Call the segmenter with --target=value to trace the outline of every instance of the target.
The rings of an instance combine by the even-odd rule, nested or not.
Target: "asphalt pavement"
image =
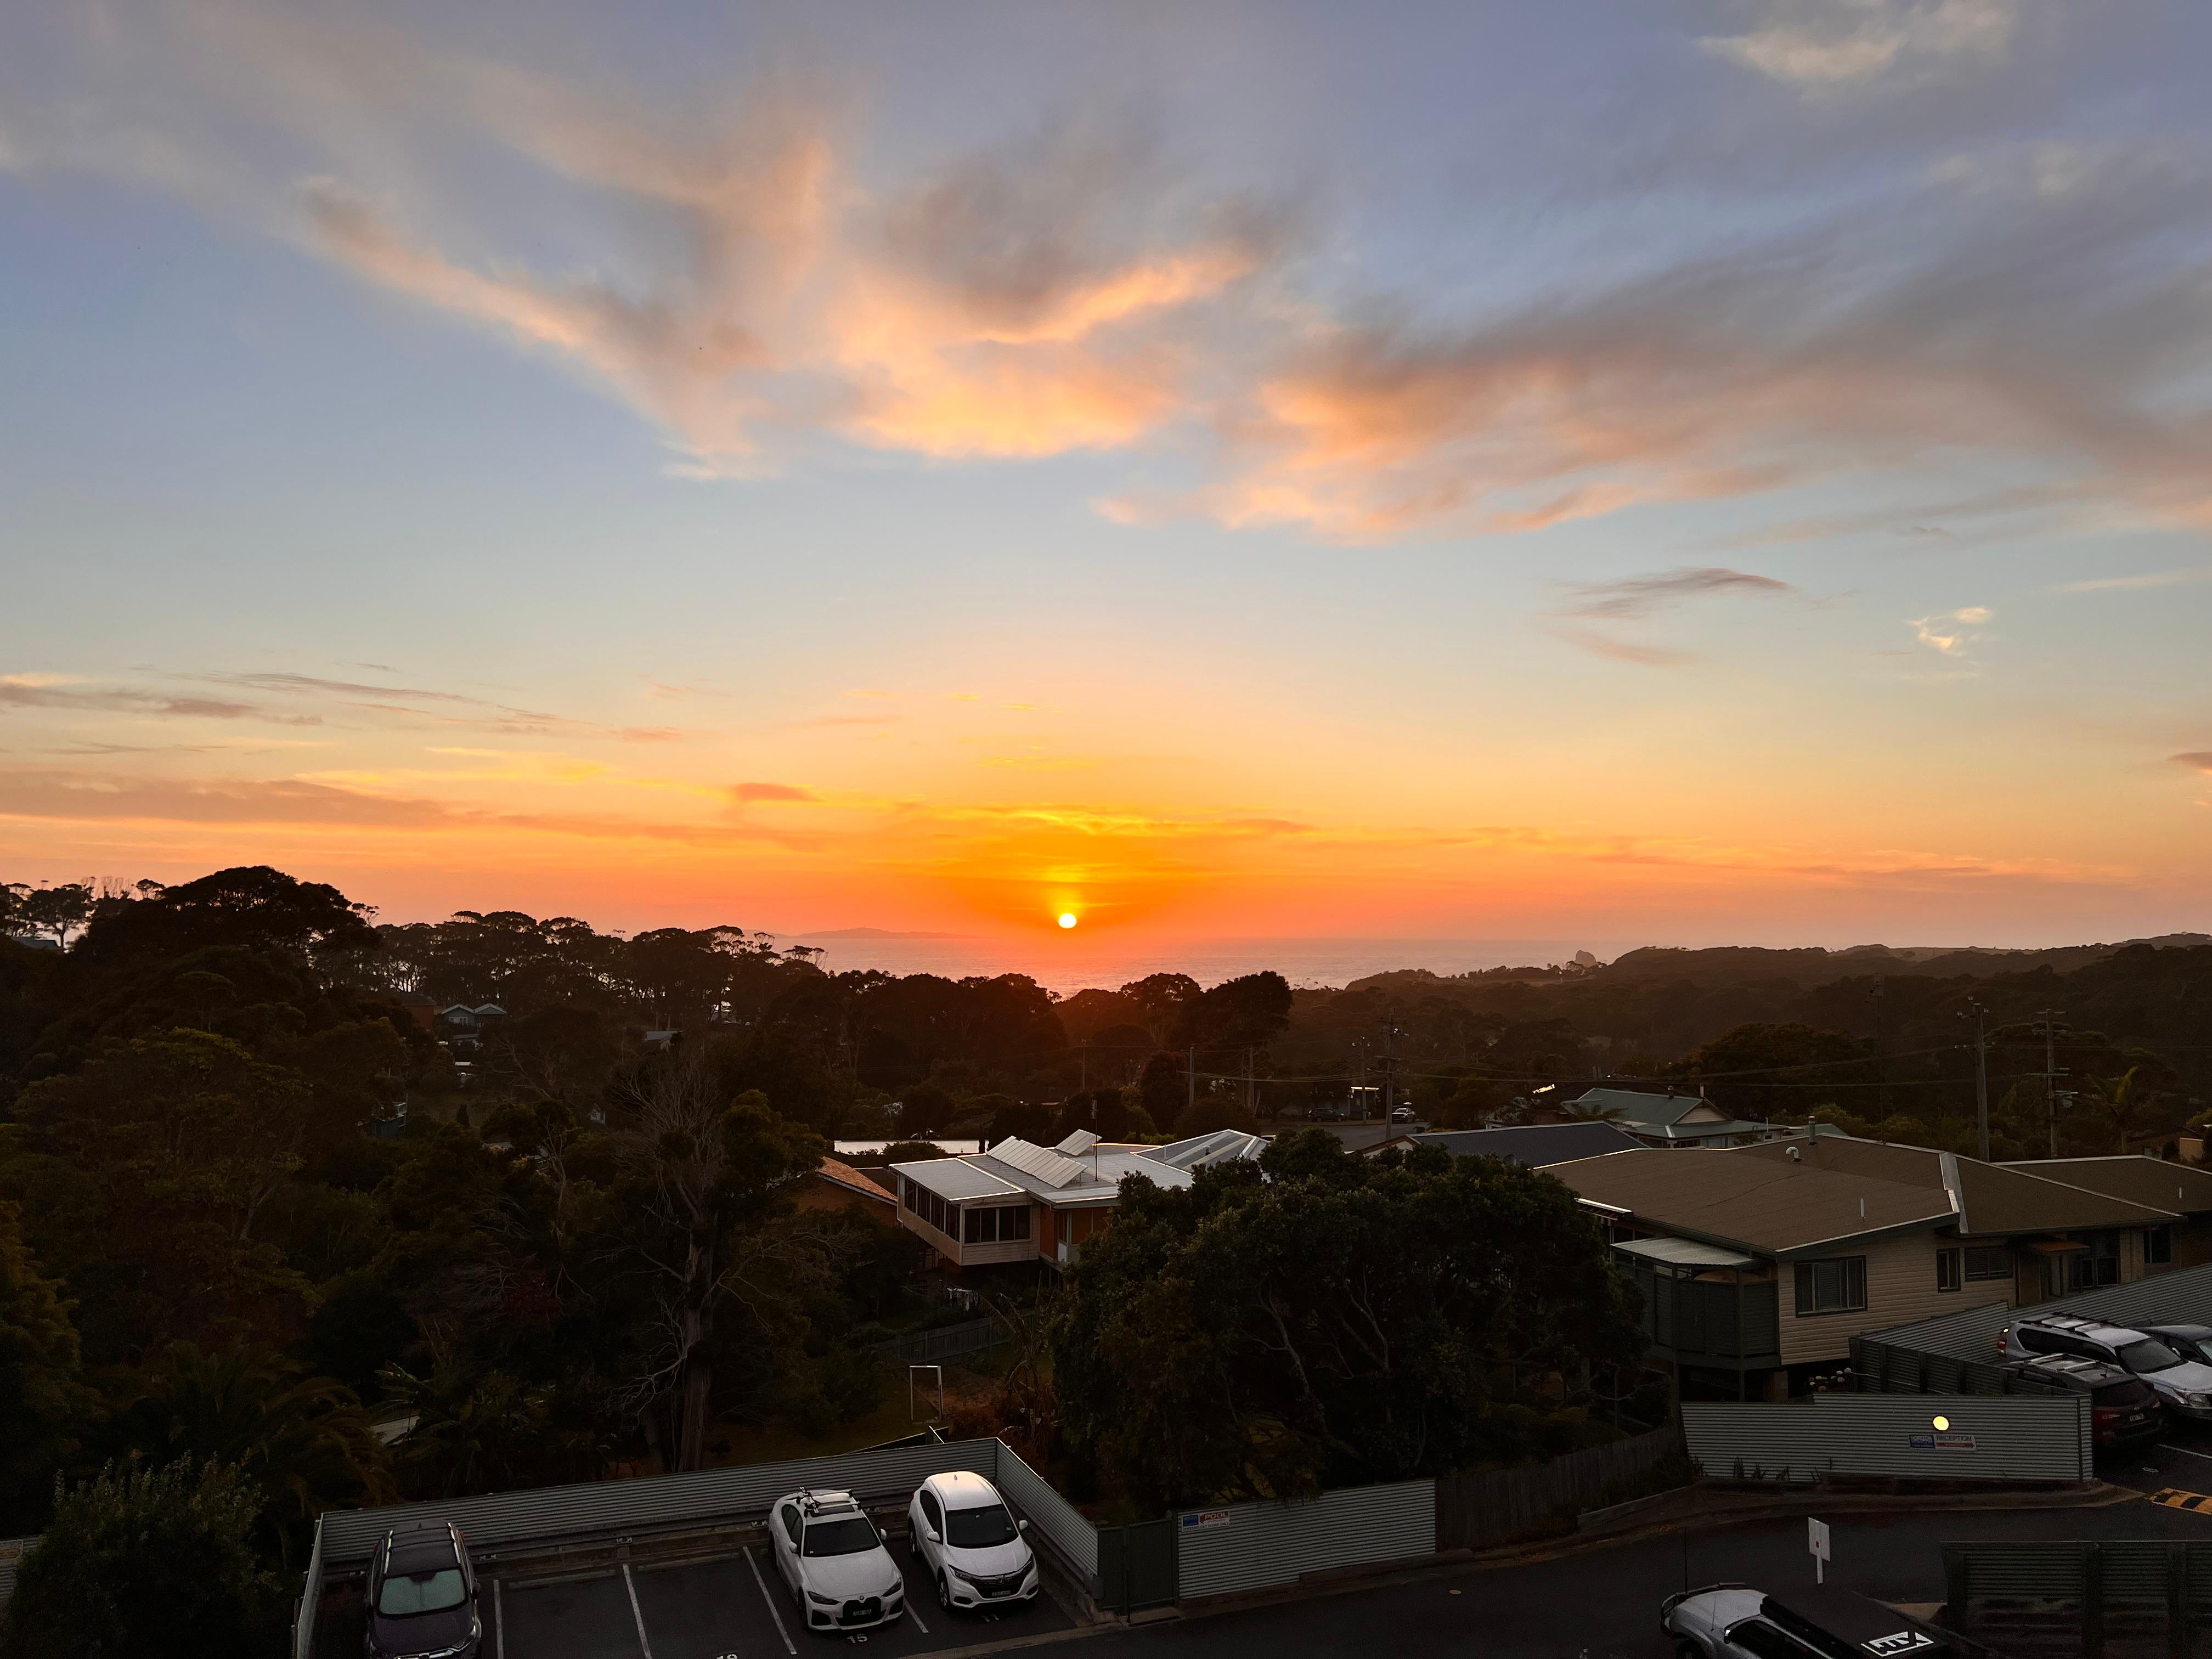
[[[1732,1579],[1781,1594],[1814,1577],[1803,1519],[1752,1523],[1711,1533],[1663,1536],[1501,1567],[1467,1569],[1358,1591],[1137,1627],[1085,1641],[1085,1659],[1178,1659],[1203,1651],[1206,1659],[1283,1659],[1284,1655],[1403,1659],[1671,1659],[1673,1647],[1656,1625],[1662,1599],[1686,1587]],[[1833,1559],[1826,1580],[1896,1603],[1939,1603],[1944,1597],[1941,1545],[1953,1541],[2097,1539],[2212,1540],[2212,1517],[2136,1500],[2106,1508],[1922,1514],[1902,1518],[1839,1516],[1832,1521]]]

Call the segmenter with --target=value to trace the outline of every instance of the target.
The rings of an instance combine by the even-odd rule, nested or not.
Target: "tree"
[[[60,885],[19,890],[20,896],[16,909],[16,926],[34,933],[51,935],[61,948],[67,950],[70,933],[82,930],[92,915],[94,906],[92,890],[86,884],[67,884]]]
[[[1286,1026],[1295,1000],[1286,981],[1278,972],[1264,971],[1224,981],[1182,1006],[1173,1045],[1220,1048],[1265,1046]]]
[[[0,1201],[0,1530],[16,1536],[36,1529],[52,1494],[52,1472],[76,1447],[75,1433],[96,1405],[96,1396],[82,1385],[80,1345],[58,1283],[42,1275],[24,1240],[17,1206]]]
[[[240,1654],[276,1652],[283,1638],[287,1605],[283,1585],[259,1559],[252,1538],[260,1501],[253,1482],[240,1471],[222,1465],[181,1461],[155,1469],[106,1469],[79,1486],[58,1486],[52,1518],[37,1545],[25,1555],[0,1627],[0,1659],[67,1659],[156,1653],[180,1659],[234,1659]]]
[[[106,965],[126,959],[163,961],[201,947],[228,945],[274,949],[301,958],[374,950],[379,943],[365,906],[356,905],[330,884],[302,882],[266,866],[226,869],[191,882],[161,890],[155,896],[115,906],[100,914],[86,935],[85,945],[94,959]]]
[[[1147,1058],[1137,1085],[1141,1107],[1163,1133],[1175,1131],[1186,1105],[1188,1085],[1182,1056],[1161,1050]]]
[[[295,1368],[269,1353],[240,1347],[210,1355],[192,1343],[179,1343],[166,1351],[147,1394],[124,1413],[118,1425],[136,1453],[155,1466],[182,1460],[233,1468],[260,1492],[258,1508],[285,1565],[291,1565],[314,1516],[330,1508],[391,1501],[389,1457],[351,1391],[330,1377],[301,1377]]]
[[[1526,1457],[1576,1442],[1598,1371],[1636,1362],[1643,1347],[1627,1287],[1613,1271],[1603,1237],[1562,1182],[1492,1158],[1454,1159],[1431,1148],[1406,1158],[1365,1159],[1348,1154],[1322,1131],[1279,1139],[1261,1161],[1206,1168],[1188,1189],[1165,1192],[1135,1176],[1125,1181],[1115,1226],[1088,1244],[1073,1278],[1073,1305],[1055,1340],[1055,1375],[1066,1437],[1115,1489],[1150,1508],[1243,1495],[1289,1498],[1330,1486],[1414,1477]]]
[[[818,1167],[824,1144],[805,1127],[778,1118],[758,1093],[721,1104],[702,1065],[678,1056],[634,1086],[629,1103],[635,1121],[616,1142],[632,1214],[629,1250],[649,1301],[651,1359],[633,1389],[640,1405],[673,1399],[671,1467],[683,1472],[704,1467],[714,1401],[719,1324],[733,1307],[761,1317],[824,1280],[829,1265],[817,1233],[779,1224],[785,1183]]]
[[[951,1094],[937,1084],[924,1081],[907,1090],[898,1104],[896,1130],[902,1138],[920,1138],[936,1133],[953,1119],[958,1109]]]
[[[2114,1133],[2114,1152],[2124,1154],[2129,1151],[2147,1102],[2148,1091],[2139,1087],[2140,1067],[2131,1067],[2118,1077],[2088,1077],[2089,1100]]]

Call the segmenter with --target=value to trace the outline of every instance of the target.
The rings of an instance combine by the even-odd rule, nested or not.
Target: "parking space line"
[[[626,1560],[622,1566],[622,1572],[632,1610],[643,1659],[653,1659],[630,1565]]]
[[[915,1608],[913,1593],[910,1586],[907,1592],[905,1606],[906,1615],[914,1621],[925,1636],[930,1633],[927,1626],[923,1622]]]
[[[503,1581],[495,1577],[492,1580],[494,1591],[495,1639],[495,1659],[506,1659],[504,1641],[505,1632],[505,1623],[503,1609]]]
[[[2157,1449],[2212,1461],[2212,1454],[2159,1442]]]
[[[788,1655],[795,1656],[796,1650],[781,1617],[781,1613],[769,1591],[758,1565],[750,1549],[747,1548],[744,1553],[770,1614]]]

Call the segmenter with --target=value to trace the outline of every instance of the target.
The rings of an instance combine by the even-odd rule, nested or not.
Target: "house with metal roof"
[[[980,1153],[891,1165],[898,1182],[898,1222],[927,1243],[944,1263],[956,1268],[1036,1259],[1065,1267],[1078,1259],[1084,1243],[1109,1224],[1126,1178],[1137,1176],[1166,1189],[1189,1187],[1197,1170],[1217,1163],[1257,1157],[1267,1143],[1260,1137],[1233,1130],[1218,1131],[1160,1146],[1105,1143],[1089,1131],[1079,1130],[1052,1148],[1011,1137]]]
[[[2144,1237],[2142,1271],[2146,1276],[2212,1262],[2212,1170],[2139,1154],[2012,1162],[2002,1167],[2065,1182],[2112,1197],[2172,1211],[2182,1218],[2165,1228],[2148,1230]]]
[[[1642,1291],[1653,1356],[1683,1374],[1704,1373],[1724,1389],[1783,1394],[1847,1360],[1852,1335],[1989,1301],[2022,1306],[2098,1284],[2131,1282],[2144,1272],[2145,1236],[2177,1221],[2175,1212],[1947,1152],[1854,1139],[1815,1127],[1814,1133],[1678,1158],[1641,1148],[1549,1167],[1607,1225],[1620,1264]]]
[[[1539,1168],[1620,1151],[1637,1150],[1644,1144],[1609,1121],[1529,1125],[1479,1130],[1424,1132],[1395,1136],[1364,1151],[1370,1158],[1389,1150],[1411,1151],[1422,1146],[1437,1146],[1455,1157],[1495,1156],[1523,1167]]]
[[[1583,1116],[1611,1122],[1644,1145],[1661,1148],[1727,1147],[1749,1144],[1778,1133],[1777,1127],[1760,1121],[1735,1119],[1700,1096],[1656,1093],[1597,1086],[1587,1090],[1562,1109]]]

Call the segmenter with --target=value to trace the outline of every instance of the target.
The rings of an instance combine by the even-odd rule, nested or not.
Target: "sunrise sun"
[[[1057,918],[1057,925],[1063,929],[1072,929],[1077,926],[1078,919],[1074,913],[1063,911]]]

